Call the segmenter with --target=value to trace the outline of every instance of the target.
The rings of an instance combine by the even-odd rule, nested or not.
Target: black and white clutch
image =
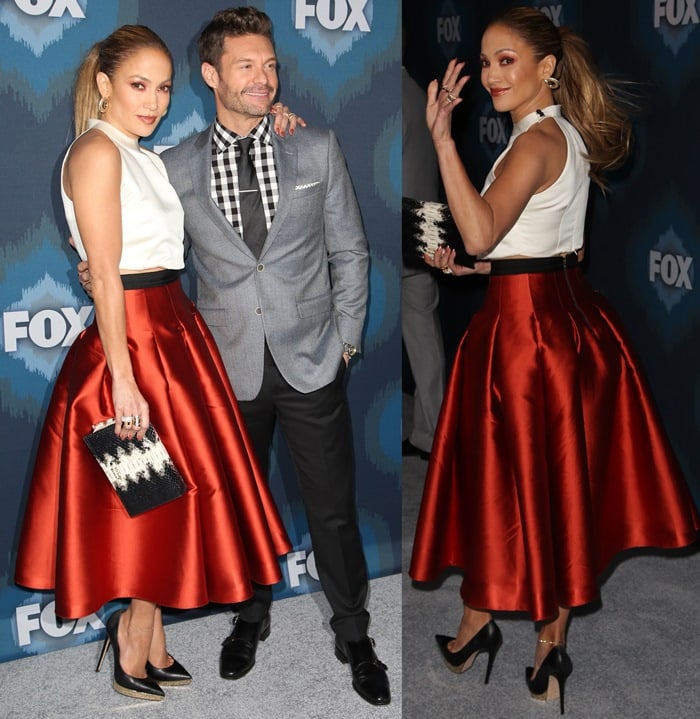
[[[111,483],[128,514],[133,517],[183,496],[186,491],[185,483],[153,426],[149,425],[143,440],[124,440],[114,433],[114,418],[93,426],[93,431],[84,437],[84,441]]]
[[[430,201],[421,201],[406,197],[402,197],[402,251],[404,263],[411,266],[426,266],[421,257],[426,254],[432,257],[438,247],[447,245],[456,251],[455,263],[472,268],[477,258],[466,252],[462,239],[447,204]]]

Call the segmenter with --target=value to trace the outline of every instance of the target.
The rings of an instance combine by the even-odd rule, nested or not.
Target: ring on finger
[[[446,274],[452,274],[452,271],[448,266],[441,268],[443,273]]]
[[[451,94],[452,89],[447,87],[443,84],[442,86],[441,84],[441,90],[444,91],[449,94],[450,92]]]
[[[121,416],[120,420],[122,421],[120,422],[127,424],[131,424],[134,418],[133,416]]]
[[[457,98],[449,92],[447,94],[448,102],[452,102]]]

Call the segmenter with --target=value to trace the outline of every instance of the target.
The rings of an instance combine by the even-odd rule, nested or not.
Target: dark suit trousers
[[[238,402],[264,473],[268,477],[271,445],[276,422],[278,422],[294,465],[301,495],[305,508],[319,579],[333,612],[331,627],[339,638],[346,641],[356,641],[367,634],[369,615],[365,608],[368,587],[366,565],[357,520],[353,464],[353,445],[349,411],[344,387],[345,363],[339,356],[340,368],[333,383],[305,395],[294,389],[282,377],[266,346],[263,382],[260,392],[254,400]],[[272,595],[270,587],[256,586],[254,597],[236,608],[242,619],[257,622],[269,611]]]

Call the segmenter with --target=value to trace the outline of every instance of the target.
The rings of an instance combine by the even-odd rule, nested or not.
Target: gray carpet
[[[122,717],[126,719],[302,719],[398,719],[401,715],[401,647],[400,576],[395,575],[371,580],[369,606],[372,617],[370,633],[375,639],[378,656],[388,665],[393,700],[389,706],[373,707],[362,700],[352,689],[349,667],[339,663],[333,654],[333,639],[328,624],[330,611],[321,592],[274,602],[272,613],[272,630],[269,638],[259,648],[256,665],[246,677],[236,681],[221,680],[218,675],[218,659],[221,640],[230,632],[230,612],[175,623],[167,628],[169,649],[187,668],[195,679],[190,686],[166,688],[166,698],[160,702],[136,700],[119,695],[111,689],[111,654],[100,674],[94,671],[99,649],[97,643],[0,664],[0,718],[5,719],[98,719],[104,717]]]
[[[627,558],[619,562],[602,586],[602,605],[574,617],[569,631],[568,648],[575,667],[566,687],[566,717],[573,719],[696,719],[700,712],[700,550],[668,554],[649,554]],[[541,719],[559,716],[559,702],[540,703],[531,699],[524,683],[524,666],[532,664],[535,636],[531,621],[505,614],[496,617],[505,641],[496,658],[489,685],[483,685],[487,655],[480,655],[471,669],[462,675],[450,672],[439,655],[433,635],[438,633],[454,635],[461,615],[460,578],[455,574],[446,578],[436,589],[420,589],[403,575],[403,716],[407,718],[456,717],[463,719]],[[427,462],[411,457],[403,459],[404,565],[407,569]]]

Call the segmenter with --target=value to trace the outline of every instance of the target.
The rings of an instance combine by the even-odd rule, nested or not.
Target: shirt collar
[[[216,119],[214,123],[214,129],[212,137],[212,143],[214,148],[217,153],[221,153],[227,151],[241,136],[229,130]],[[261,144],[271,144],[272,138],[271,118],[267,114],[250,132],[246,137],[251,137]]]

